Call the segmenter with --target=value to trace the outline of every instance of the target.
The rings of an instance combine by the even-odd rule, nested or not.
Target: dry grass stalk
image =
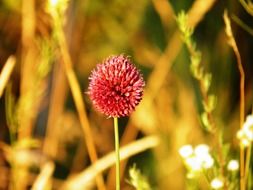
[[[82,99],[82,95],[80,87],[77,79],[75,74],[73,70],[72,62],[70,57],[65,37],[62,29],[58,32],[60,33],[59,36],[60,49],[63,61],[66,74],[70,87],[72,93],[76,108],[77,108],[78,114],[80,121],[84,134],[85,141],[87,146],[88,153],[92,163],[94,163],[97,159],[97,155],[92,134],[88,120],[85,109],[85,107],[84,103]],[[96,178],[97,184],[99,189],[101,190],[105,190],[104,180],[103,179],[102,175],[98,175]]]
[[[48,162],[44,164],[42,168],[40,173],[34,183],[32,187],[32,190],[45,190],[49,188],[52,184],[50,186],[50,179],[53,173],[54,169],[54,164],[52,162]]]
[[[7,60],[1,72],[0,77],[0,97],[1,97],[5,88],[7,84],[14,67],[16,63],[16,60],[14,56],[10,56]]]
[[[240,73],[240,128],[244,127],[243,126],[244,118],[245,112],[244,114],[245,106],[245,93],[244,95],[245,89],[245,74],[244,72],[240,54],[232,32],[230,20],[226,11],[225,11],[223,16],[226,28],[225,27],[225,31],[228,37],[228,43],[232,48],[236,56],[238,69]],[[246,184],[245,167],[245,155],[244,147],[240,146],[240,189],[243,190],[246,188]]]
[[[164,27],[165,29],[172,21],[173,23],[173,18],[174,12],[172,7],[170,3],[168,2],[170,1],[162,0],[152,0],[153,5],[159,15],[159,17],[160,17]]]
[[[116,153],[112,152],[100,159],[92,165],[84,170],[83,172],[74,177],[67,180],[62,189],[66,190],[69,189],[75,189],[77,190],[82,189],[86,189],[86,186],[90,186],[96,176],[107,169],[108,168],[114,165],[115,161],[115,154]],[[132,156],[140,152],[147,150],[147,149],[156,147],[159,143],[159,139],[158,137],[153,135],[154,136],[148,136],[136,141],[129,144],[120,148],[120,159],[123,160]]]
[[[43,152],[50,156],[55,157],[57,153],[58,141],[58,137],[56,128],[57,124],[57,121],[61,115],[63,110],[64,104],[66,97],[67,86],[66,79],[64,72],[63,65],[61,64],[56,63],[54,67],[53,78],[52,83],[52,90],[50,100],[49,114],[48,115],[47,128],[43,146]]]
[[[28,138],[31,136],[33,125],[32,119],[36,111],[31,107],[31,103],[35,105],[34,99],[27,98],[30,94],[32,88],[34,80],[33,81],[35,67],[34,60],[38,59],[37,58],[37,52],[35,44],[35,27],[36,23],[35,16],[35,0],[29,0],[25,1],[22,1],[22,46],[21,69],[21,74],[20,95],[20,99],[25,100],[21,103],[25,105],[20,106],[19,119],[20,126],[20,130],[18,136],[19,139]],[[24,99],[30,99],[29,100]]]

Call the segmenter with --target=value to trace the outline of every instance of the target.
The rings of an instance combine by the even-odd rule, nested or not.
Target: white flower
[[[52,7],[56,7],[59,2],[59,0],[50,0],[49,2]]]
[[[193,153],[193,149],[191,145],[186,145],[182,146],[179,150],[179,154],[182,156],[180,157],[186,158],[192,155]]]
[[[253,140],[253,116],[251,115],[249,116],[247,116],[245,123],[243,125],[242,129],[240,129],[237,133],[237,137],[240,141],[241,145],[246,147],[250,145],[250,144]]]
[[[227,169],[230,171],[237,171],[239,168],[239,164],[237,160],[230,160],[227,166]]]
[[[246,118],[246,120],[244,124],[245,125],[249,127],[253,127],[253,115],[248,115]]]
[[[214,159],[210,156],[212,155],[210,155],[209,154],[205,156],[202,162],[202,164],[203,168],[208,169],[212,167],[214,163]]]
[[[218,189],[222,188],[224,184],[222,180],[218,178],[214,178],[211,182],[211,187],[214,189]]]
[[[184,146],[180,148],[179,153],[184,160],[185,164],[190,172],[191,172],[195,173],[200,171],[203,169],[207,169],[211,168],[214,164],[214,160],[210,154],[209,153],[209,146],[205,144],[201,144],[197,146],[196,146],[194,150],[193,151],[193,147],[190,145],[184,145]]]
[[[46,9],[48,13],[52,15],[54,17],[56,17],[58,13],[59,10],[62,14],[67,8],[68,2],[70,0],[47,0],[47,5]]]
[[[250,116],[247,116],[245,123],[243,124],[243,128],[249,140],[253,141],[253,117],[252,115],[248,115]]]
[[[190,171],[186,174],[186,178],[189,179],[193,179],[198,177],[199,176],[199,172],[197,171]]]
[[[214,162],[213,158],[212,157],[209,153],[209,146],[205,144],[201,144],[197,146],[196,146],[194,150],[195,155],[201,164],[202,167],[206,169],[211,168],[213,166]]]
[[[193,156],[191,157],[186,158],[185,162],[189,169],[195,172],[198,171],[200,171],[202,168],[202,164],[201,162],[197,157]]]
[[[205,144],[201,144],[197,146],[196,146],[194,150],[194,152],[196,155],[201,157],[205,155],[209,154],[209,146]]]

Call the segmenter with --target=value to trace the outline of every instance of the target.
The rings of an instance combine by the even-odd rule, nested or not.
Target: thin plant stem
[[[209,132],[213,135],[215,142],[216,140],[218,155],[218,160],[220,164],[220,172],[221,176],[225,179],[224,168],[225,164],[224,159],[224,157],[222,153],[222,138],[220,138],[220,132],[217,127],[215,123],[213,113],[212,114],[213,109],[207,109],[206,110],[205,105],[210,105],[210,99],[211,95],[208,92],[209,89],[206,87],[205,82],[206,81],[205,76],[207,76],[211,74],[205,72],[201,65],[201,52],[196,49],[196,45],[192,39],[192,34],[193,28],[189,26],[188,16],[187,14],[187,19],[185,16],[184,19],[179,14],[178,19],[179,28],[183,35],[183,39],[186,46],[191,56],[191,64],[192,74],[194,78],[198,81],[198,84],[203,101],[204,112],[203,113],[207,115],[208,126],[205,127],[207,127]],[[227,185],[225,182],[224,184],[224,189],[226,190],[227,189]],[[192,61],[197,59],[198,65]],[[186,19],[188,20],[183,20]]]
[[[118,118],[116,117],[114,117],[114,131],[115,135],[114,133],[115,137],[115,148],[116,164],[116,190],[120,190],[120,155],[119,148],[120,150],[119,145],[119,139],[118,124]]]
[[[37,49],[35,43],[35,33],[36,23],[35,19],[36,15],[35,10],[35,0],[29,0],[25,1],[22,1],[21,8],[22,12],[21,39],[22,43],[21,56],[20,70],[21,74],[20,79],[20,99],[24,106],[20,106],[18,111],[19,125],[18,140],[25,138],[30,138],[32,135],[33,123],[33,119],[36,115],[37,109],[36,111],[35,106],[38,102],[37,98],[30,99],[29,101],[25,101],[27,96],[35,96],[35,91],[30,90],[33,88],[35,75],[34,74],[35,69],[34,62],[37,58]]]
[[[82,99],[82,95],[79,83],[73,69],[72,63],[67,44],[64,33],[62,28],[60,28],[58,32],[59,44],[65,70],[68,82],[69,82],[70,87],[76,107],[77,111],[83,131],[85,139],[85,142],[87,146],[88,153],[92,163],[95,163],[98,159],[96,150],[93,138],[92,133],[85,109],[85,105]],[[99,190],[105,190],[105,186],[103,176],[99,174],[96,178],[97,185]]]
[[[246,11],[252,16],[253,16],[253,10],[249,5],[246,1],[245,3],[245,0],[239,0],[239,1]]]
[[[245,187],[246,187],[248,183],[249,185],[249,181],[247,184],[248,177],[250,176],[249,171],[250,166],[251,154],[252,144],[250,144],[248,148],[247,146],[246,154],[245,167]],[[252,115],[253,113],[253,105],[252,107]],[[249,180],[251,180],[250,177]]]
[[[41,171],[33,184],[32,189],[33,190],[47,189],[47,188],[52,186],[52,183],[51,178],[53,174],[55,167],[55,165],[50,161],[49,161],[43,165],[41,169]]]
[[[249,171],[251,156],[251,150],[252,146],[251,143],[249,147],[247,147],[246,153],[245,168],[245,185],[246,187],[248,177],[249,175]]]
[[[237,24],[243,29],[251,35],[253,36],[253,29],[252,29],[245,23],[239,18],[235,15],[231,15],[232,20]]]
[[[14,56],[10,56],[7,60],[1,72],[0,77],[0,97],[1,97],[6,86],[8,82],[12,72],[16,63],[16,58]]]
[[[13,116],[12,118],[14,105],[14,100],[11,93],[12,85],[10,84],[6,87],[5,96],[5,108],[6,118],[7,124],[9,128],[9,133],[10,143],[11,147],[14,143],[16,139],[16,128],[13,123]]]
[[[244,119],[245,99],[244,89],[245,87],[245,75],[243,67],[241,60],[241,57],[235,40],[233,34],[231,27],[230,20],[226,11],[224,13],[224,19],[226,27],[226,30],[225,30],[228,37],[228,43],[232,48],[235,54],[237,61],[237,65],[240,75],[240,128],[244,127],[243,126]],[[245,151],[243,146],[240,146],[240,188],[241,190],[245,190],[245,166]]]

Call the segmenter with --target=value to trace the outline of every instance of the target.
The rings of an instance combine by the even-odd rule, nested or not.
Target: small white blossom
[[[212,156],[208,154],[208,156],[207,154],[202,162],[202,164],[203,168],[208,169],[212,167],[214,163],[214,159],[211,157]]]
[[[49,0],[49,2],[52,7],[56,7],[59,2],[59,0]]]
[[[214,160],[212,156],[210,155],[209,150],[209,146],[205,144],[200,144],[193,149],[193,147],[190,145],[186,145],[180,148],[179,153],[184,160],[184,162],[187,168],[189,173],[187,174],[190,174],[191,178],[197,173],[204,169],[208,169],[212,167],[214,164]]]
[[[179,154],[182,156],[180,157],[186,158],[192,155],[193,153],[193,149],[191,145],[186,145],[182,146],[179,150]]]
[[[245,147],[249,146],[253,140],[253,116],[251,115],[249,116],[247,116],[245,123],[243,125],[242,129],[240,129],[237,133],[237,138],[240,140],[240,144]]]
[[[245,123],[243,125],[243,129],[244,129],[247,136],[249,140],[253,141],[253,117],[252,115],[248,115],[250,116],[247,116]]]
[[[239,164],[237,160],[230,160],[227,166],[227,169],[230,171],[237,171],[239,168]]]
[[[249,127],[253,127],[253,115],[248,115],[246,119],[246,123],[245,121],[244,126]]]
[[[214,178],[211,182],[211,187],[214,189],[218,189],[222,188],[224,184],[222,180],[218,178]]]
[[[201,157],[201,156],[209,154],[209,146],[205,144],[201,144],[197,146],[196,146],[194,150],[194,152],[196,155]]]
[[[200,171],[202,168],[202,164],[198,158],[194,156],[186,158],[185,162],[189,169],[195,172],[198,171]]]
[[[193,179],[197,177],[199,173],[195,171],[190,171],[186,174],[186,178],[189,179]]]
[[[197,146],[196,146],[194,150],[194,152],[197,158],[201,164],[202,167],[206,169],[211,168],[213,166],[214,162],[213,158],[212,157],[209,153],[209,146],[205,144],[201,144]]]

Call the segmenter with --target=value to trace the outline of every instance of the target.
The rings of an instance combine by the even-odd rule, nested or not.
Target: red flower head
[[[92,102],[97,110],[101,112],[110,117],[114,117],[127,116],[132,112],[142,99],[143,91],[143,87],[146,86],[142,76],[138,70],[131,62],[129,58],[123,55],[117,56],[112,56],[106,59],[102,64],[98,64],[96,68],[92,72],[89,78],[90,81],[88,89],[88,93]]]

